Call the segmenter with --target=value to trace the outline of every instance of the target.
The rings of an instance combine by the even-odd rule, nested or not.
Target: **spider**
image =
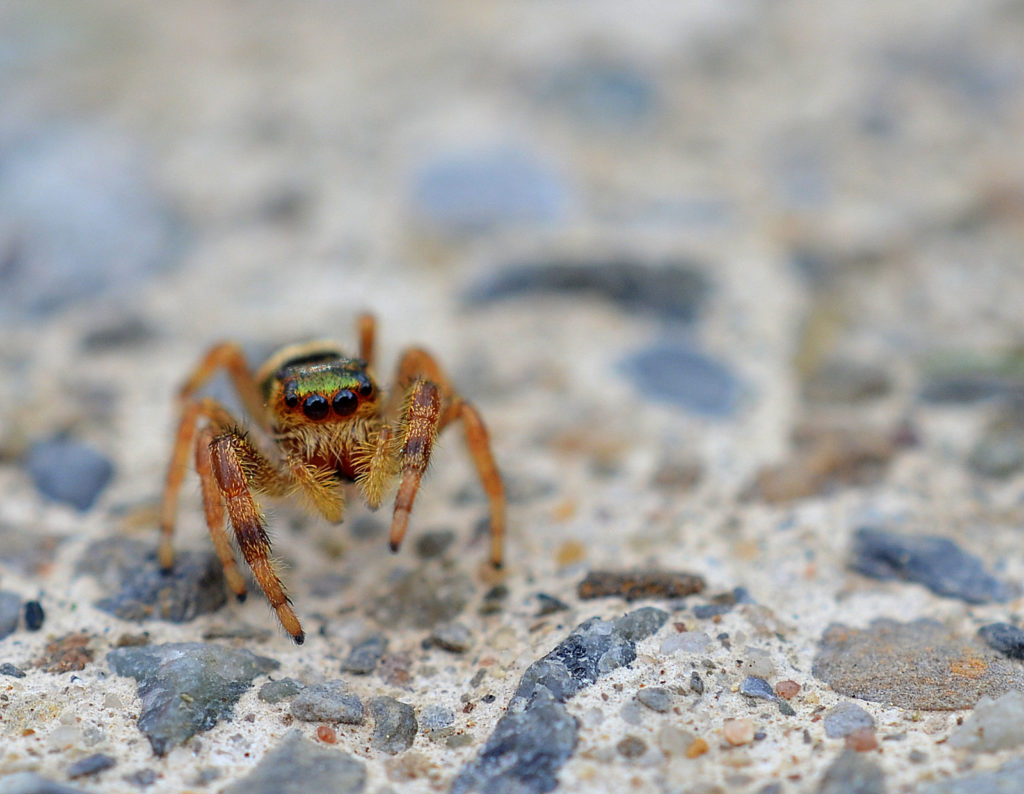
[[[181,415],[163,494],[159,561],[164,571],[174,567],[173,537],[178,498],[192,441],[207,525],[228,584],[240,601],[246,597],[246,582],[237,567],[224,517],[225,508],[240,551],[285,630],[300,645],[305,636],[270,555],[270,542],[255,494],[279,497],[297,494],[331,523],[342,520],[346,487],[354,483],[369,506],[376,510],[394,479],[399,479],[390,532],[390,549],[397,551],[406,532],[410,513],[437,434],[455,420],[462,420],[466,444],[490,503],[490,561],[496,568],[502,566],[505,502],[503,482],[491,452],[488,433],[477,409],[458,394],[433,356],[419,348],[408,349],[400,358],[391,394],[381,393],[371,373],[375,335],[375,318],[362,314],[356,322],[360,339],[359,358],[348,358],[335,343],[318,341],[284,347],[252,374],[238,343],[218,343],[207,352],[180,391]],[[196,398],[196,391],[221,368],[227,371],[246,411],[259,430],[251,433],[222,405],[210,397]]]

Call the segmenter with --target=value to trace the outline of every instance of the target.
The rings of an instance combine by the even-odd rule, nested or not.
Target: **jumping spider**
[[[359,318],[360,358],[349,358],[333,343],[321,341],[289,346],[272,356],[253,375],[238,344],[226,341],[210,349],[180,391],[181,415],[162,500],[159,562],[166,571],[174,565],[172,540],[178,497],[192,440],[207,524],[228,585],[241,601],[246,595],[246,582],[237,568],[224,518],[225,506],[241,553],[285,629],[299,645],[305,637],[272,560],[265,522],[254,495],[258,493],[279,497],[297,493],[330,522],[340,521],[344,510],[346,485],[354,482],[371,508],[379,507],[387,487],[400,475],[390,532],[390,548],[396,552],[406,532],[410,513],[437,434],[455,420],[462,420],[467,445],[490,504],[490,563],[500,568],[505,518],[504,486],[490,449],[487,431],[475,406],[460,397],[435,359],[423,349],[411,348],[400,357],[392,393],[383,395],[371,375],[375,330],[374,317],[365,314]],[[260,432],[249,433],[220,403],[210,397],[196,398],[196,391],[221,367],[227,371],[246,411]]]

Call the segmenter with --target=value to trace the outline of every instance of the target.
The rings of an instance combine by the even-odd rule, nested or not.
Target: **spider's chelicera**
[[[208,527],[229,586],[240,600],[246,596],[246,582],[237,568],[225,521],[225,508],[240,551],[288,634],[301,645],[305,635],[272,562],[263,516],[254,494],[280,497],[296,493],[305,497],[309,505],[332,523],[342,519],[346,486],[354,483],[371,509],[379,506],[389,485],[399,479],[390,534],[390,549],[397,550],[405,534],[411,510],[437,434],[453,421],[462,420],[467,446],[490,502],[491,563],[498,568],[502,562],[505,504],[503,483],[491,452],[487,431],[476,408],[459,396],[434,358],[421,348],[408,349],[400,358],[392,391],[382,395],[371,374],[375,329],[374,318],[365,314],[359,319],[360,357],[348,358],[334,343],[314,342],[283,348],[252,374],[238,345],[227,341],[211,348],[181,390],[182,412],[162,502],[159,559],[164,570],[173,567],[172,541],[178,497],[192,440]],[[210,397],[196,398],[196,391],[219,369],[226,369],[255,428],[251,433],[218,402]]]

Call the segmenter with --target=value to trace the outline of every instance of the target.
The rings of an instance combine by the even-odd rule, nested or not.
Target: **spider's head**
[[[350,359],[334,349],[301,351],[281,361],[263,382],[264,396],[275,421],[281,427],[314,426],[343,423],[358,417],[370,416],[377,412],[378,391],[365,362],[360,359]]]

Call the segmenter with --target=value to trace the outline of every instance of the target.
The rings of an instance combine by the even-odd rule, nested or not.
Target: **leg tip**
[[[236,600],[240,603],[247,601],[247,592],[241,592],[235,594]]]
[[[400,544],[395,541],[390,541],[389,544],[390,552],[395,553],[399,551]]]
[[[304,632],[301,632],[293,636],[293,640],[296,645],[300,645],[304,644],[305,636]]]

